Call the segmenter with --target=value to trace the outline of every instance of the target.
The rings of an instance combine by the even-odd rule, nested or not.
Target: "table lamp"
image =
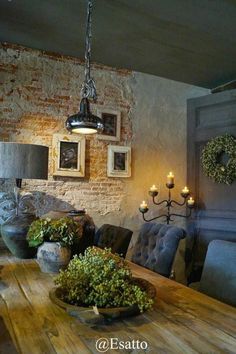
[[[16,178],[16,188],[14,188],[15,198],[15,214],[2,225],[1,230],[1,234],[4,241],[9,250],[17,257],[22,258],[30,258],[34,256],[37,251],[28,247],[26,236],[31,222],[37,218],[33,213],[26,213],[19,208],[19,190],[21,187],[22,179],[48,179],[48,147],[40,145],[6,142],[0,142],[0,178],[6,179],[11,178]]]

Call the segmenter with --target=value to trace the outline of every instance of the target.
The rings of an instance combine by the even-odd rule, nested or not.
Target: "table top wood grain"
[[[53,286],[53,275],[41,273],[35,260],[19,260],[7,254],[0,255],[0,315],[3,319],[17,351],[22,354],[53,353],[65,353],[76,354],[99,353],[96,347],[96,341],[100,338],[107,338],[110,344],[111,337],[125,344],[132,341],[147,341],[148,349],[137,349],[132,350],[124,349],[108,349],[105,353],[179,353],[183,354],[198,353],[236,353],[236,309],[186,287],[174,281],[167,279],[140,266],[130,263],[133,275],[148,280],[156,287],[157,295],[154,310],[146,312],[141,315],[120,320],[107,325],[91,327],[82,323],[76,318],[69,315],[62,309],[49,300],[49,291]],[[0,344],[4,344],[4,337],[0,336]]]

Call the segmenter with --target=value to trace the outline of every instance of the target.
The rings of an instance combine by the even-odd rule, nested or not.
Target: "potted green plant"
[[[38,247],[37,254],[37,260],[42,272],[58,272],[60,268],[65,268],[69,262],[71,254],[71,249],[78,241],[82,234],[82,228],[80,224],[69,217],[57,219],[39,219],[33,222],[30,227],[27,236],[27,240],[30,247]]]
[[[148,282],[143,279],[133,278],[127,262],[116,254],[112,254],[109,249],[100,250],[95,247],[88,247],[83,255],[75,256],[70,262],[66,270],[60,271],[60,273],[55,279],[55,284],[58,286],[50,292],[50,298],[60,306],[66,308],[68,312],[76,312],[85,313],[84,311],[80,311],[81,307],[88,307],[95,306],[99,313],[105,316],[114,318],[126,315],[136,314],[152,308],[153,298],[155,295],[155,288]]]

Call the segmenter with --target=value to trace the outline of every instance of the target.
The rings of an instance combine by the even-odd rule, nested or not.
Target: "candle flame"
[[[167,177],[174,177],[173,173],[171,172],[170,171]]]

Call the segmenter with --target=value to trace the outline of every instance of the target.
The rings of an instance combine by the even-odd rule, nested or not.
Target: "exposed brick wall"
[[[148,217],[158,216],[161,207],[153,206],[147,192],[150,186],[155,183],[159,188],[161,200],[166,198],[167,191],[165,187],[166,175],[171,169],[175,175],[176,187],[173,194],[176,199],[180,198],[179,193],[186,183],[186,99],[196,97],[209,93],[205,89],[145,74],[114,69],[94,64],[92,72],[99,96],[96,106],[120,110],[122,115],[121,141],[116,144],[132,146],[132,178],[106,178],[107,150],[108,142],[99,140],[95,137],[88,138],[86,144],[86,178],[66,178],[58,177],[53,179],[50,165],[49,181],[24,181],[24,189],[34,191],[37,209],[39,214],[49,210],[76,207],[85,207],[94,220],[97,226],[106,223],[124,226],[134,231],[133,244],[143,221],[138,209],[140,202],[145,199],[150,205]],[[4,45],[0,52],[0,140],[44,144],[51,147],[53,133],[65,133],[64,124],[67,116],[77,112],[80,99],[80,88],[84,77],[82,62],[73,58],[67,58],[11,45]],[[184,250],[177,257],[177,280],[184,280]],[[13,184],[0,182],[0,192],[9,190]],[[176,218],[174,223],[183,227],[183,219]],[[156,222],[164,222],[159,218]],[[180,213],[185,211],[180,207]]]
[[[38,213],[41,214],[51,208],[58,208],[85,207],[90,214],[97,213],[101,215],[120,210],[122,201],[125,193],[124,187],[125,183],[124,179],[107,177],[107,151],[108,141],[99,140],[94,136],[87,137],[86,144],[86,178],[76,178],[52,177],[51,150],[53,133],[66,133],[64,126],[67,116],[77,112],[80,100],[80,90],[84,77],[83,63],[74,58],[52,55],[10,44],[3,44],[0,53],[0,83],[1,87],[0,98],[0,140],[40,144],[49,146],[50,150],[49,159],[49,181],[24,181],[23,187],[27,190],[37,191],[38,201]],[[94,65],[92,72],[97,87],[98,97],[96,104],[90,105],[95,114],[97,108],[121,110],[122,125],[120,142],[109,144],[130,145],[132,136],[132,126],[130,118],[130,114],[134,100],[129,86],[130,72]],[[47,192],[46,198],[42,198],[40,192]]]

